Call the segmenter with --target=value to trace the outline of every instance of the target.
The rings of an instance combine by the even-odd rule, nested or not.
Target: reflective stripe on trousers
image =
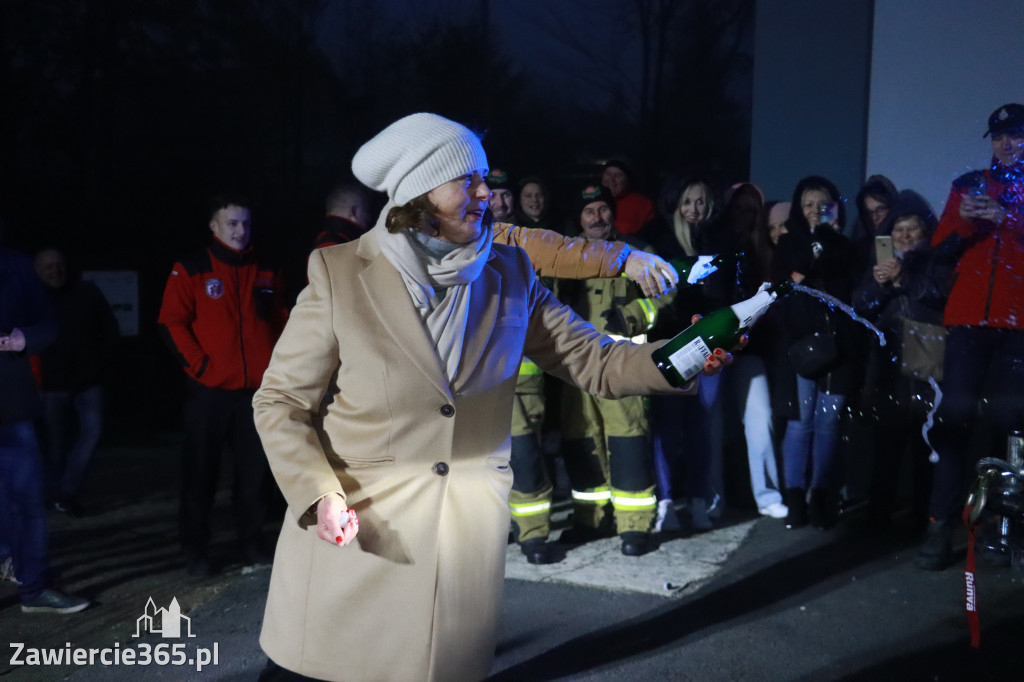
[[[648,491],[634,493],[616,490],[610,497],[612,504],[616,510],[629,511],[643,511],[656,509],[657,503],[657,497]]]
[[[510,511],[513,516],[522,517],[549,513],[551,506],[550,501],[543,501],[543,502],[527,504],[514,504],[510,503]]]
[[[611,489],[607,486],[603,486],[585,491],[572,490],[572,495],[574,503],[602,505],[606,503],[612,499]]]

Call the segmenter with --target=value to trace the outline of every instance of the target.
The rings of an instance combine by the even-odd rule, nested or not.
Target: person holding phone
[[[923,198],[915,192],[908,190],[900,193],[900,202],[904,204],[903,209],[907,210],[906,204],[910,204],[915,209],[914,213],[893,216],[896,220],[887,220],[882,229],[890,231],[890,234],[880,234],[875,237],[876,262],[871,271],[871,278],[881,285],[889,284],[900,286],[904,260],[908,254],[925,246],[935,228],[923,216],[928,215],[934,217]],[[918,221],[908,220],[908,216],[918,216]]]
[[[795,295],[777,302],[785,335],[776,358],[776,385],[773,397],[773,412],[788,419],[782,443],[785,486],[786,526],[792,529],[809,524],[818,528],[829,528],[837,520],[840,477],[838,454],[840,417],[849,394],[858,384],[861,333],[845,315],[830,312],[826,305],[808,296]],[[854,260],[849,241],[841,232],[845,221],[845,205],[835,185],[825,177],[811,176],[802,179],[794,190],[786,234],[781,235],[772,268],[774,282],[787,278],[849,302],[853,287]]]
[[[929,510],[929,534],[914,562],[920,569],[939,570],[952,564],[951,534],[964,502],[968,480],[966,476],[969,453],[968,447],[979,401],[990,414],[994,445],[1001,451],[1009,429],[1020,426],[1024,412],[1024,279],[1020,274],[1024,259],[1024,105],[1010,102],[991,112],[984,137],[990,137],[992,158],[988,168],[962,175],[953,182],[939,225],[931,241],[939,256],[955,264],[956,278],[945,307],[943,323],[948,329],[944,367],[943,396],[930,437],[938,455]]]
[[[868,395],[867,412],[872,424],[873,452],[869,491],[868,522],[873,530],[885,529],[896,510],[901,467],[909,464],[912,489],[910,520],[913,527],[921,530],[927,523],[927,502],[931,484],[931,471],[928,463],[929,449],[920,432],[934,401],[934,392],[928,382],[928,376],[911,376],[903,370],[905,328],[910,321],[941,326],[943,309],[949,288],[950,268],[934,262],[929,242],[937,221],[926,201],[916,192],[904,189],[893,204],[889,216],[879,227],[880,234],[876,237],[876,264],[864,276],[852,299],[856,311],[881,329],[888,341],[884,347],[873,345],[865,391]]]
[[[897,199],[898,192],[893,182],[883,175],[876,174],[869,177],[861,187],[856,197],[855,204],[857,211],[857,219],[846,230],[847,235],[851,240],[857,255],[858,280],[869,270],[876,261],[874,257],[875,237],[883,234],[881,230],[882,224],[886,222]]]

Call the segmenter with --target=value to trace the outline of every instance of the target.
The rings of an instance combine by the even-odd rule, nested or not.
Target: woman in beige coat
[[[299,298],[254,401],[256,423],[288,509],[278,543],[260,642],[271,661],[261,679],[297,679],[352,680],[476,680],[489,675],[500,611],[512,476],[509,466],[509,417],[519,361],[525,352],[545,370],[594,394],[614,397],[672,390],[649,360],[653,347],[612,341],[560,304],[538,281],[523,250],[491,243],[491,225],[483,219],[490,191],[482,179],[488,164],[478,138],[463,126],[431,114],[413,114],[394,123],[364,145],[353,160],[353,172],[365,185],[387,192],[390,200],[374,228],[356,242],[314,251],[309,262],[309,284]],[[354,519],[343,528],[343,512]],[[705,371],[719,371],[713,360]]]

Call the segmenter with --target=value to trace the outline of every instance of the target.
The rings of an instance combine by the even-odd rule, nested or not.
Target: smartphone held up
[[[838,230],[839,210],[838,202],[825,202],[820,204],[818,208],[819,224],[828,224]]]
[[[894,257],[893,237],[889,235],[880,235],[875,237],[875,244],[876,264],[880,264]]]

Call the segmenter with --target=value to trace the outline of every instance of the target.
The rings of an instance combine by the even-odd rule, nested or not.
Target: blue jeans
[[[104,398],[101,386],[92,386],[77,392],[65,391],[43,391],[42,398],[44,407],[43,422],[45,430],[41,437],[46,463],[47,493],[54,498],[77,496],[87,469],[102,433],[104,409]]]
[[[716,409],[721,381],[721,373],[713,376],[700,375],[698,396],[652,396],[650,400],[655,469],[659,499],[675,499],[675,483],[679,477],[679,469],[685,467],[685,495],[689,498],[702,498],[710,504],[714,496],[712,481],[712,465],[717,453],[721,453],[721,411]]]
[[[4,527],[3,541],[9,546],[17,578],[22,582],[19,591],[22,601],[34,600],[49,584],[47,575],[48,563],[48,530],[43,488],[43,473],[35,431],[31,421],[0,425],[0,522]]]
[[[797,376],[800,419],[788,421],[783,443],[783,456],[786,487],[806,489],[808,479],[807,472],[809,460],[812,465],[810,488],[838,488],[836,456],[839,436],[839,419],[846,400],[845,395],[821,392],[815,380]]]

